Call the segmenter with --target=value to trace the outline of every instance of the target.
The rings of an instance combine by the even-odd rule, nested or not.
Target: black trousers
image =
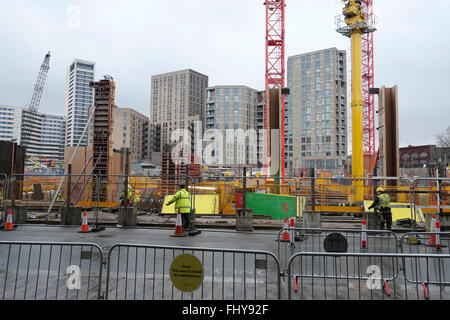
[[[390,208],[384,208],[380,211],[380,215],[381,215],[383,219],[380,222],[380,229],[382,229],[391,230],[392,226],[392,213]]]
[[[190,213],[181,213],[182,222],[183,230],[184,231],[189,231],[190,229]]]

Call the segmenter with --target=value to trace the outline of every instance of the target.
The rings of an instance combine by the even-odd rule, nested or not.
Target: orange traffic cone
[[[436,244],[436,234],[430,234],[429,239],[428,245],[433,246],[437,245]],[[436,230],[435,231],[436,221],[435,216],[433,213],[432,217],[430,229],[430,232],[435,232]]]
[[[86,209],[83,214],[83,217],[81,229],[79,232],[80,233],[85,233],[90,232],[88,228],[88,224],[87,215]]]
[[[7,220],[4,228],[4,231],[11,231],[15,229],[13,229],[12,212],[10,208],[7,216]]]
[[[287,218],[286,216],[285,219],[283,229],[284,229],[282,235],[281,240],[279,241],[284,242],[290,242],[290,237],[289,233],[287,229],[288,229],[288,225]]]
[[[174,233],[169,236],[174,237],[186,237],[186,235],[184,231],[183,230],[181,214],[181,212],[179,208],[178,211],[176,220],[176,224]]]

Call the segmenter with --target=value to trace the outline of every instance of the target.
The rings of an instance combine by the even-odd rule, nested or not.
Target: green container
[[[271,194],[255,193],[246,193],[246,207],[253,209],[253,215],[262,215],[269,216],[273,219],[284,219],[284,217],[295,217],[296,209],[295,211],[296,201],[296,197],[292,196],[283,196]]]

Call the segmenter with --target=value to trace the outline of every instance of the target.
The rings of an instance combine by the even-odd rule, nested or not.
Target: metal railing
[[[6,208],[7,210],[6,199],[8,198],[9,188],[9,179],[8,175],[4,173],[0,173],[0,198],[1,202],[0,203],[0,207],[2,211],[2,215],[0,217],[0,223],[2,223],[6,221],[6,213],[7,215]]]
[[[244,300],[275,300],[280,299],[280,271],[278,259],[271,253],[263,251],[202,248],[124,244],[117,244],[111,248],[108,254],[106,289],[106,299],[117,300],[125,300],[129,299],[138,300]],[[193,255],[200,261],[203,268],[203,280],[200,287],[194,292],[182,292],[174,286],[170,278],[171,264],[178,255],[186,253]]]
[[[436,299],[441,300],[450,300],[450,294],[444,273],[445,267],[449,267],[450,255],[428,255],[365,253],[307,253],[298,253],[291,257],[288,266],[288,296],[290,300],[384,300]],[[430,277],[431,271],[436,265],[441,267]],[[425,272],[418,272],[420,265]],[[411,282],[408,278],[414,278],[416,282]]]
[[[0,300],[94,300],[98,299],[119,300],[280,300],[285,298],[294,299],[371,300],[450,299],[450,255],[440,251],[424,254],[406,253],[344,252],[292,252],[285,271],[281,273],[280,259],[268,251],[129,244],[117,244],[111,247],[106,256],[98,245],[90,243],[32,242],[22,241],[0,241]],[[171,275],[173,262],[182,254],[196,257],[201,265],[202,280],[196,289],[186,292],[178,288]],[[320,246],[312,244],[306,247],[320,251]],[[281,286],[282,279],[287,277],[288,287]],[[372,244],[375,250],[381,249],[368,240],[368,249]],[[349,234],[360,238],[354,229]],[[402,240],[409,238],[409,234],[404,234]],[[354,252],[359,250],[355,242]]]
[[[334,252],[367,253],[398,253],[398,242],[396,234],[391,231],[385,230],[371,230],[343,229],[305,228],[283,228],[278,234],[277,240],[278,244],[278,256],[283,272],[287,272],[288,260],[297,253],[306,252],[329,252],[335,250]],[[290,240],[294,239],[294,241],[281,241],[284,232],[288,232]],[[363,234],[366,234],[366,247],[362,247]]]
[[[66,180],[58,194],[56,200],[59,201],[66,201],[68,195],[70,195],[70,199],[73,204],[79,201],[90,201],[95,202],[95,185],[97,179],[95,175],[80,174],[66,175],[32,175],[14,174],[13,176],[16,186],[16,192],[20,195],[15,200],[24,202],[24,203],[33,201],[50,203],[54,197],[60,183],[62,179],[70,177],[70,191],[67,187],[69,182]]]
[[[251,203],[258,203],[256,192],[280,196],[277,211],[254,209],[254,214],[267,215],[279,220],[281,215],[294,216],[301,215],[302,206],[298,205],[303,199],[307,211],[327,213],[362,213],[358,208],[352,208],[357,189],[353,185],[353,181],[363,181],[364,199],[373,199],[374,189],[381,184],[393,200],[410,210],[409,218],[414,221],[423,220],[422,210],[434,209],[437,213],[449,208],[450,190],[448,178],[411,179],[378,177],[359,179],[344,177],[285,177],[279,178],[261,176],[257,177],[246,177],[240,176],[215,178],[211,177],[190,177],[183,175],[163,176],[139,176],[111,175],[99,177],[91,175],[71,175],[71,201],[86,206],[101,202],[103,207],[121,206],[121,197],[126,176],[132,189],[132,195],[129,201],[130,205],[137,206],[139,211],[149,213],[161,213],[164,197],[176,193],[178,181],[188,181],[192,207],[198,207],[199,197],[210,196],[207,201],[213,201],[214,205],[199,208],[196,214],[234,214],[244,190],[246,190],[246,208],[251,207]],[[61,180],[69,177],[50,175],[33,176],[13,175],[15,190],[20,189],[20,197],[15,198],[20,205],[46,203],[54,199],[58,202],[57,207],[64,205],[67,195],[67,183],[63,183],[63,189],[58,189]],[[6,177],[10,190],[12,177]],[[54,193],[58,190],[62,190],[57,200]],[[135,195],[139,195],[139,201],[135,201]],[[416,231],[414,224],[410,231]]]
[[[402,235],[399,244],[402,253],[417,254],[450,254],[450,232],[439,232],[440,248],[439,250],[436,246],[436,237],[437,233],[433,232],[409,232]]]
[[[414,202],[414,208],[417,210],[431,210],[440,222],[440,215],[443,211],[443,209],[450,209],[450,178],[435,178],[417,178],[412,181],[412,190]],[[429,226],[429,222],[427,220],[427,227]]]
[[[90,243],[33,242],[16,241],[12,242],[0,241],[0,256],[5,257],[0,260],[0,296],[2,300],[94,300],[101,299],[101,285],[103,261],[103,251],[98,245]]]

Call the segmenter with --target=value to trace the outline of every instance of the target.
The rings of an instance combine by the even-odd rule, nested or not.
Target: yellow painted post
[[[362,34],[359,29],[355,29],[352,33],[351,40],[352,38],[352,100],[351,104],[352,108],[352,178],[355,179],[364,177],[363,157],[363,128],[362,121],[363,106],[362,87],[362,53],[361,42]],[[363,192],[363,180],[353,180],[352,184],[355,191],[354,193],[355,197],[354,201],[364,201]]]
[[[364,180],[355,180],[364,178],[363,149],[363,103],[362,80],[362,34],[375,31],[367,23],[366,18],[361,9],[361,2],[354,0],[346,0],[343,11],[346,27],[340,28],[337,31],[351,38],[352,46],[352,99],[351,103],[352,111],[352,178],[355,179],[352,183],[352,201],[361,203],[364,199]]]

